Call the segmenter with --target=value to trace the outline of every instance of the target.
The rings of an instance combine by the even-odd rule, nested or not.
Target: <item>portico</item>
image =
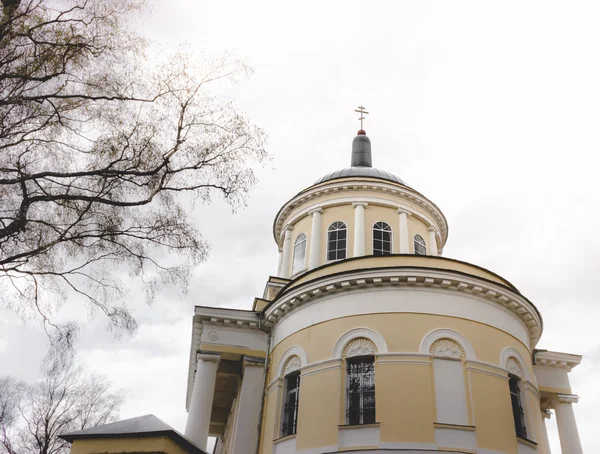
[[[548,351],[536,351],[534,355],[534,369],[541,396],[540,405],[541,403],[542,418],[546,419],[550,418],[550,410],[554,410],[562,452],[572,454],[579,454],[583,453],[574,413],[573,405],[578,402],[579,397],[572,393],[568,375],[571,370],[581,362],[582,356]],[[547,434],[543,425],[544,432],[541,446],[548,446]]]

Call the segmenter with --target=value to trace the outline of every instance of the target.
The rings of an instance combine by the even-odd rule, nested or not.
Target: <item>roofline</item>
[[[287,205],[296,198],[320,185],[326,186],[329,183],[337,183],[343,180],[353,181],[352,180],[362,181],[371,179],[372,180],[377,180],[398,186],[413,192],[426,200],[439,212],[445,224],[446,230],[446,239],[449,235],[449,228],[447,220],[442,210],[437,205],[424,195],[410,186],[386,179],[377,177],[368,176],[345,176],[319,183],[314,184],[302,190],[286,201],[281,207],[274,218],[272,228],[272,232],[276,243],[279,244],[276,234],[276,224],[282,212]]]
[[[481,266],[468,262],[441,256],[417,255],[421,259],[425,258],[429,260],[440,259],[451,262],[467,265],[479,269],[499,278],[504,284],[457,270],[451,269],[442,269],[434,267],[419,267],[422,268],[443,271],[450,271],[462,275],[473,277],[504,287],[525,299],[533,308],[536,312],[543,326],[543,318],[538,308],[509,281],[496,273]],[[271,302],[260,311],[261,316],[264,315],[265,311],[286,294],[287,290],[295,284],[297,280],[308,275],[312,272],[316,271],[345,262],[347,262],[376,257],[372,254],[359,257],[354,257],[336,261],[322,265],[298,276],[285,285]],[[332,276],[341,275],[351,272],[357,271],[357,269],[353,269],[325,275],[314,279],[309,279],[301,285],[304,285],[324,279]],[[390,268],[408,268],[405,266],[385,266],[383,267],[372,267],[368,270],[378,270]],[[385,257],[415,257],[415,254],[390,254]]]
[[[58,435],[58,437],[72,444],[76,440],[94,439],[123,438],[140,438],[160,436],[168,436],[180,445],[197,454],[208,454],[184,436],[172,428],[171,430],[164,430],[145,432],[122,433],[112,434],[84,434],[80,435],[72,434],[68,434]]]

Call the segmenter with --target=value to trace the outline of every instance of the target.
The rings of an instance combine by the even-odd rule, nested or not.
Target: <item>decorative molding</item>
[[[280,237],[284,221],[295,208],[316,197],[333,193],[346,193],[359,190],[368,190],[398,196],[418,205],[428,214],[433,217],[439,226],[443,245],[447,241],[448,229],[447,222],[441,210],[424,196],[418,193],[411,188],[390,183],[370,181],[367,184],[348,184],[348,182],[332,182],[324,186],[307,190],[290,199],[279,211],[274,222],[273,232],[276,243]],[[388,199],[380,199],[376,198],[366,198],[366,202],[372,202],[393,207],[404,210],[411,214],[416,214],[413,209]],[[316,206],[320,208],[338,204],[347,197],[339,197],[341,199],[327,201]],[[297,219],[287,219],[287,224],[294,224]],[[426,220],[428,225],[434,224],[430,220]],[[301,217],[307,214],[302,209]],[[307,211],[315,208],[315,206],[310,206]],[[419,212],[418,217],[424,218]]]
[[[300,358],[297,356],[291,356],[293,357],[289,358],[284,367],[283,374],[284,376],[290,373],[300,369],[302,366]]]
[[[215,362],[219,363],[220,361],[220,354],[210,354],[197,352],[196,355],[196,360],[197,362],[201,360],[204,361]]]
[[[281,377],[287,373],[285,370],[289,359],[296,355],[300,363],[298,368],[308,365],[308,360],[306,354],[303,349],[299,346],[292,346],[286,350],[279,361],[277,369],[276,377]]]
[[[377,352],[377,348],[375,344],[370,340],[365,338],[357,338],[347,343],[343,351],[342,356],[345,357],[353,357],[358,356],[373,355]]]
[[[512,374],[519,376],[522,380],[531,380],[529,372],[526,365],[526,362],[519,352],[515,349],[511,347],[506,347],[501,352],[499,360],[499,364]],[[517,373],[513,372],[509,365],[515,370],[515,366],[520,369],[521,373]],[[512,362],[508,363],[512,358]]]
[[[463,359],[465,358],[465,352],[457,342],[453,340],[446,338],[442,338],[437,340],[431,345],[430,349],[430,353],[435,356],[441,357],[445,357]]]
[[[447,329],[436,329],[427,334],[423,339],[420,346],[420,352],[440,356],[459,358],[472,360],[476,360],[474,349],[468,340],[458,332]],[[448,342],[438,344],[435,350],[445,354],[439,354],[433,351],[434,345],[440,340],[444,340]],[[452,346],[448,341],[455,341],[456,347]]]
[[[570,372],[575,366],[579,365],[582,359],[582,355],[577,355],[557,352],[549,351],[537,351],[534,353],[535,365],[545,367],[557,369],[562,369]]]
[[[514,357],[511,357],[507,360],[506,367],[510,372],[510,373],[519,377],[523,377],[523,371],[519,363]]]
[[[352,340],[361,338],[369,340],[373,343],[376,349],[375,352],[383,353],[387,353],[387,346],[383,337],[378,333],[368,328],[356,328],[344,334],[335,344],[332,354],[332,358],[341,358],[345,352],[345,348]]]
[[[211,341],[217,341],[219,338],[219,334],[217,331],[213,330],[212,330],[207,333],[207,338]]]
[[[556,394],[556,398],[557,402],[569,404],[578,403],[579,400],[579,396],[572,394]]]
[[[528,331],[531,347],[535,346],[541,335],[542,321],[534,306],[516,292],[473,275],[467,277],[463,274],[449,270],[429,269],[420,267],[410,268],[398,268],[390,267],[382,270],[354,270],[334,275],[327,276],[327,279],[320,279],[316,282],[310,281],[300,284],[272,303],[263,314],[265,327],[272,327],[296,307],[313,302],[321,296],[344,292],[355,289],[363,289],[373,287],[408,287],[427,288],[465,293],[483,301],[497,305],[514,315]],[[465,351],[467,359],[474,359],[474,353],[459,341]],[[429,345],[425,352],[429,353]]]

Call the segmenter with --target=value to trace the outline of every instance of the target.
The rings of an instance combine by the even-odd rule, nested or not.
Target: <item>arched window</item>
[[[375,389],[375,378],[374,355],[377,351],[374,343],[368,339],[362,338],[352,340],[345,346],[343,354],[346,360],[346,421],[348,425],[373,424],[376,420]]]
[[[387,223],[383,222],[376,222],[373,227],[373,255],[387,255],[391,254],[392,246],[392,232],[391,227]]]
[[[415,234],[414,237],[414,253],[418,255],[426,255],[426,244],[424,239],[419,234]]]
[[[507,361],[506,367],[510,371],[509,376],[509,385],[516,435],[521,438],[527,438],[527,432],[525,420],[525,412],[521,397],[521,378],[523,375],[522,369],[519,363],[514,357],[510,357]]]
[[[285,394],[282,430],[282,435],[283,437],[296,434],[297,426],[298,406],[299,400],[300,378],[300,371],[295,371],[290,373],[284,377],[285,384],[284,385]]]
[[[299,403],[300,373],[301,361],[298,356],[293,355],[286,362],[282,372],[283,376],[283,410],[281,414],[281,436],[283,437],[296,434],[297,428],[298,409]]]
[[[429,352],[433,357],[433,367],[437,421],[438,423],[464,425],[468,424],[467,400],[466,395],[462,360],[466,357],[464,350],[455,340],[448,338],[440,338],[431,344]]]
[[[296,239],[294,246],[293,258],[292,273],[293,274],[297,273],[305,268],[306,248],[307,238],[305,234],[301,233]]]
[[[346,225],[342,222],[337,221],[330,225],[328,229],[328,245],[327,260],[329,261],[342,259],[346,259],[347,231]]]

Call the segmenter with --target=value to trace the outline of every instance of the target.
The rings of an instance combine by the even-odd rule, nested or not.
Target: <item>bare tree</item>
[[[255,182],[254,165],[268,160],[262,131],[250,123],[230,102],[223,101],[224,83],[248,74],[246,65],[229,57],[202,60],[201,66],[182,54],[170,59],[148,58],[146,42],[127,28],[127,18],[144,6],[136,0],[3,0],[0,27],[0,306],[40,317],[56,346],[70,347],[79,327],[72,321],[55,323],[56,309],[71,295],[87,301],[89,308],[102,310],[116,331],[134,331],[137,325],[125,302],[128,281],[133,278],[144,284],[149,301],[163,284],[186,288],[192,267],[206,259],[208,248],[190,218],[190,208],[195,201],[206,203],[218,193],[234,208],[244,203],[247,192]],[[169,254],[180,257],[176,260],[164,261]]]
[[[0,454],[51,454],[68,453],[68,443],[56,437],[63,433],[109,423],[117,419],[119,410],[124,398],[124,392],[120,390],[113,390],[110,383],[102,376],[87,372],[84,368],[75,366],[71,361],[61,361],[45,371],[43,378],[37,385],[28,385],[8,377],[0,378]],[[3,408],[7,410],[6,417],[1,417]]]

